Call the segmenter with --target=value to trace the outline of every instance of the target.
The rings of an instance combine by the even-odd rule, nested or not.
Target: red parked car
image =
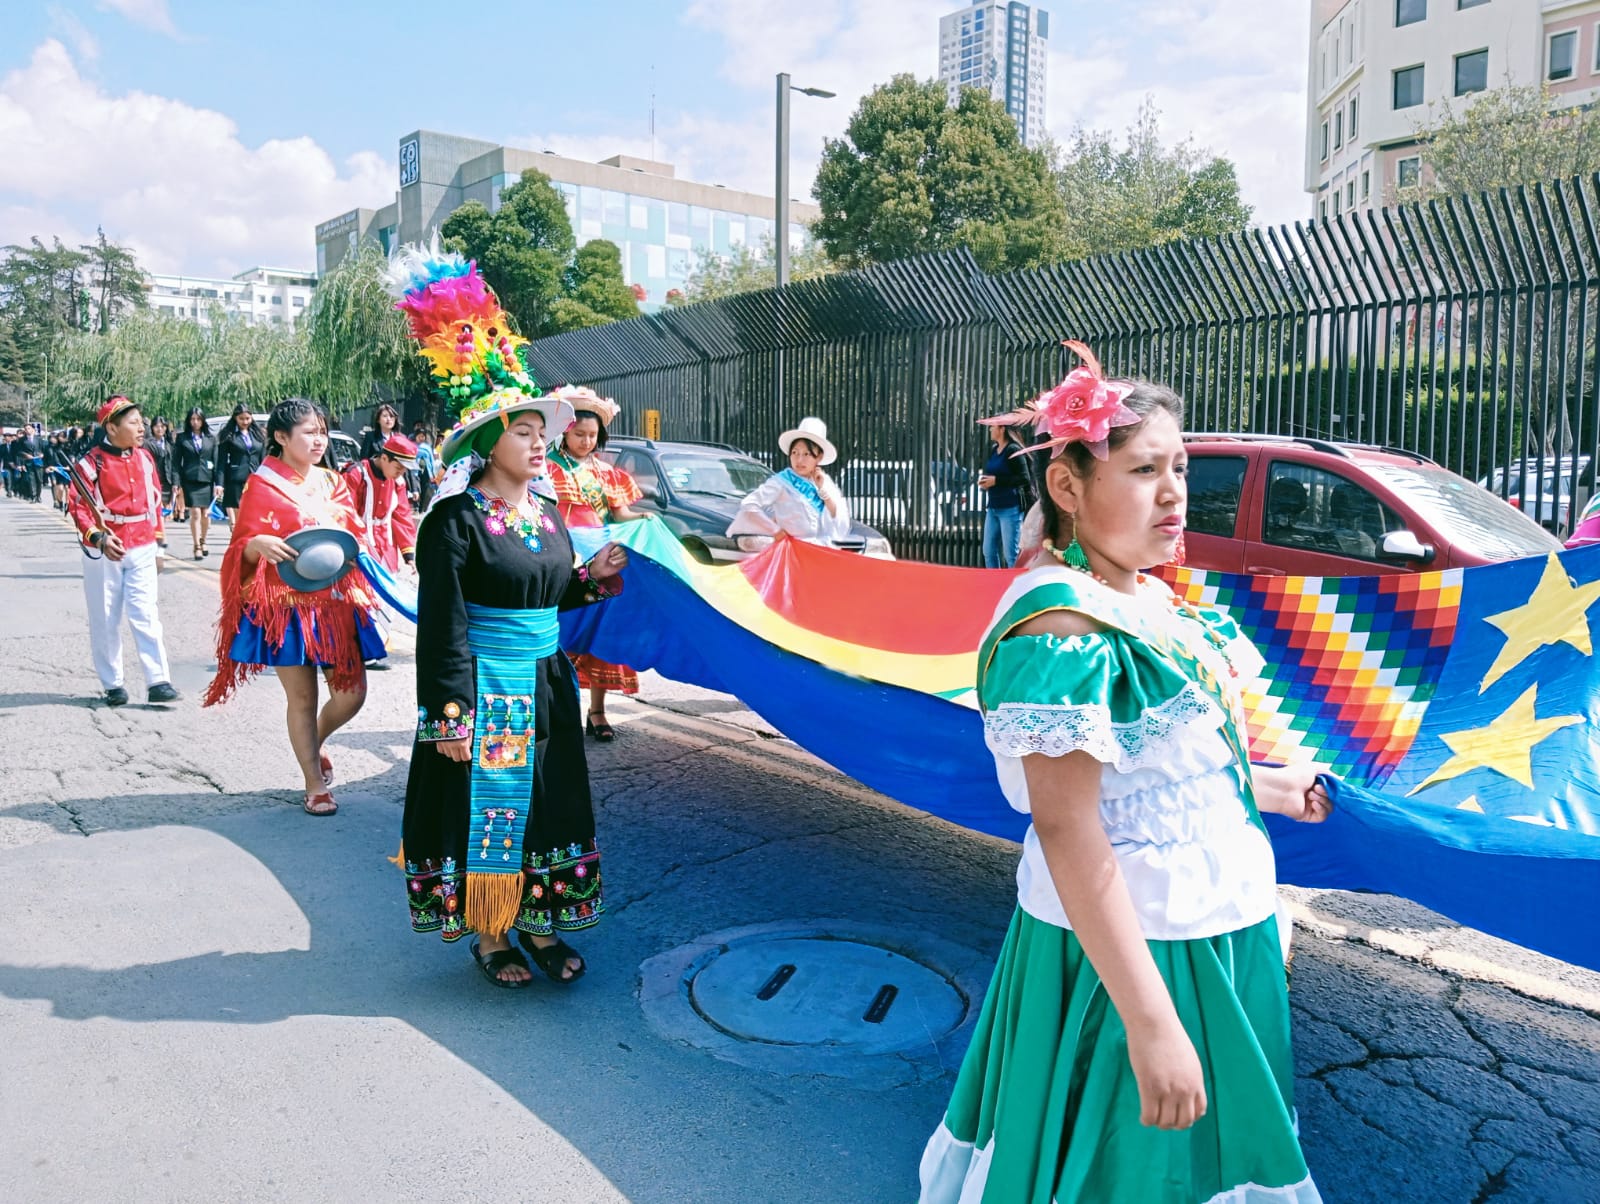
[[[1186,540],[1187,564],[1203,569],[1269,575],[1348,576],[1412,572],[1479,565],[1560,550],[1560,543],[1522,511],[1423,456],[1401,450],[1286,436],[1194,434],[1184,436],[1189,454]]]

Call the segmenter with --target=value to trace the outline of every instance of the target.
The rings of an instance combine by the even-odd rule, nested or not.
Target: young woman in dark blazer
[[[217,437],[216,475],[213,482],[222,490],[222,504],[227,513],[230,524],[236,521],[239,502],[245,483],[260,465],[265,451],[264,435],[254,427],[254,419],[247,405],[239,403],[234,408],[229,424],[222,428]]]
[[[210,526],[209,507],[221,491],[215,484],[217,454],[215,440],[209,432],[205,412],[195,407],[187,414],[183,431],[176,436],[172,449],[172,474],[175,510],[180,505],[186,509],[193,542],[193,553],[196,561],[209,554],[206,544]]]

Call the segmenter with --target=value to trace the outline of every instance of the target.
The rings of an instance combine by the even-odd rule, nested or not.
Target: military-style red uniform
[[[77,462],[77,470],[103,512],[97,515],[75,489],[69,492],[69,512],[85,547],[83,570],[93,661],[104,691],[123,689],[122,623],[125,618],[132,630],[147,687],[167,686],[170,694],[170,675],[157,608],[158,539],[164,537],[159,476],[152,453],[141,447],[121,449],[102,441]],[[124,557],[116,561],[99,549],[105,532],[115,535],[124,547]],[[132,404],[118,397],[102,408],[101,422]]]
[[[417,534],[417,523],[411,507],[403,476],[389,481],[374,469],[370,460],[359,460],[347,465],[342,474],[352,493],[356,512],[362,516],[366,530],[365,541],[372,556],[392,571],[398,571],[403,557],[408,564],[414,557]]]
[[[91,449],[78,463],[78,469],[101,505],[110,514],[110,528],[128,550],[153,544],[164,537],[159,475],[152,454],[144,448],[119,449],[102,442]],[[69,513],[87,547],[100,522],[74,489],[70,494]]]

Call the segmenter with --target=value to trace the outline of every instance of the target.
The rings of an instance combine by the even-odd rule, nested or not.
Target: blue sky
[[[393,197],[397,138],[419,126],[595,160],[618,152],[649,155],[651,93],[656,94],[656,153],[689,178],[771,192],[772,78],[778,70],[841,94],[832,102],[795,97],[793,120],[795,195],[806,195],[824,136],[839,136],[861,95],[899,71],[930,77],[936,69],[938,16],[961,6],[950,0],[530,0],[497,8],[333,0],[5,0],[0,69],[0,244],[56,233],[69,242],[90,238],[99,224],[156,270],[225,275],[259,263],[310,266],[313,224],[357,205],[381,205]],[[1147,93],[1156,98],[1169,142],[1186,136],[1238,162],[1246,199],[1267,222],[1302,218],[1301,166],[1308,0],[1045,0],[1053,16],[1048,108],[1051,133],[1064,140],[1076,123],[1121,130]]]

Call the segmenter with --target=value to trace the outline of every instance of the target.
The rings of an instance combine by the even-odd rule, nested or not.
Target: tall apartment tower
[[[1559,105],[1588,105],[1600,97],[1600,0],[1314,0],[1311,7],[1305,176],[1314,218],[1331,218],[1353,209],[1366,210],[1387,204],[1395,189],[1411,183],[1424,171],[1414,130],[1443,104],[1458,111],[1487,89],[1547,82]]]
[[[940,19],[940,80],[947,85],[951,104],[957,103],[961,87],[975,87],[1002,101],[1015,121],[1024,145],[1036,146],[1045,135],[1045,101],[1049,13],[1030,4],[981,1]]]

